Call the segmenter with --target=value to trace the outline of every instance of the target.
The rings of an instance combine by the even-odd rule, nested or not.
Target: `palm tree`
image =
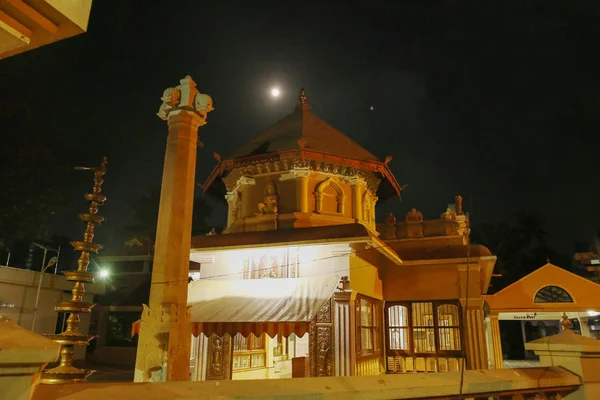
[[[542,220],[537,214],[522,211],[514,215],[514,224],[504,222],[496,226],[489,223],[483,223],[473,230],[472,242],[484,245],[489,248],[491,252],[497,256],[495,272],[502,275],[502,279],[493,286],[494,291],[498,290],[519,279],[545,264],[546,260],[551,257],[556,263],[564,261],[562,255],[547,246],[548,234],[542,228]]]

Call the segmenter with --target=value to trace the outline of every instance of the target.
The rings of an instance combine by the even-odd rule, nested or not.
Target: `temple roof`
[[[393,159],[390,155],[382,161],[344,134],[331,126],[312,113],[302,89],[299,104],[292,113],[268,129],[257,136],[248,143],[238,148],[226,157],[221,158],[220,154],[214,153],[218,163],[201,188],[221,198],[225,195],[226,189],[221,179],[231,171],[235,169],[288,160],[301,160],[306,163],[321,165],[325,164],[364,171],[375,174],[383,180],[376,190],[380,201],[394,197],[399,197],[403,188],[397,181],[387,164]]]
[[[285,151],[305,149],[326,153],[362,161],[379,162],[378,158],[341,132],[328,124],[311,112],[307,104],[299,104],[292,113],[254,138],[248,143],[236,149],[226,159],[233,159]]]

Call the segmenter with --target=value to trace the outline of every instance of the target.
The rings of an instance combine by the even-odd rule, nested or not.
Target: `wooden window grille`
[[[462,356],[461,323],[461,312],[460,304],[455,301],[431,301],[427,302],[387,302],[385,309],[387,368],[388,372],[454,371],[459,369]]]
[[[381,301],[358,295],[356,302],[356,352],[358,356],[377,356],[381,354]]]
[[[261,337],[257,337],[253,334],[249,334],[247,338],[238,333],[233,337],[233,371],[240,370],[258,368],[264,368],[266,364],[265,335],[261,335]]]

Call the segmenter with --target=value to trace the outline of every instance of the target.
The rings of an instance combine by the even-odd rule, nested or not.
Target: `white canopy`
[[[293,332],[302,337],[308,329],[309,324],[326,301],[330,299],[337,287],[340,278],[336,276],[281,279],[219,280],[206,279],[190,282],[188,289],[188,304],[190,312],[190,320],[194,325],[194,334],[202,332],[208,335],[215,333],[219,335],[241,333],[245,336],[252,333],[258,336],[265,332],[271,337],[278,333],[287,336]]]

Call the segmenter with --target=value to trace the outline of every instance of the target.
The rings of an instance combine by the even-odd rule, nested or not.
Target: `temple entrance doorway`
[[[309,334],[307,333],[302,337],[297,337],[294,333],[288,336],[276,335],[272,338],[264,333],[258,337],[251,333],[245,337],[239,332],[232,337],[227,334],[220,336],[213,334],[208,338],[202,333],[192,339],[192,347],[190,364],[191,380],[231,380],[266,379],[283,379],[292,378],[292,362],[293,358],[308,357],[309,349]]]

